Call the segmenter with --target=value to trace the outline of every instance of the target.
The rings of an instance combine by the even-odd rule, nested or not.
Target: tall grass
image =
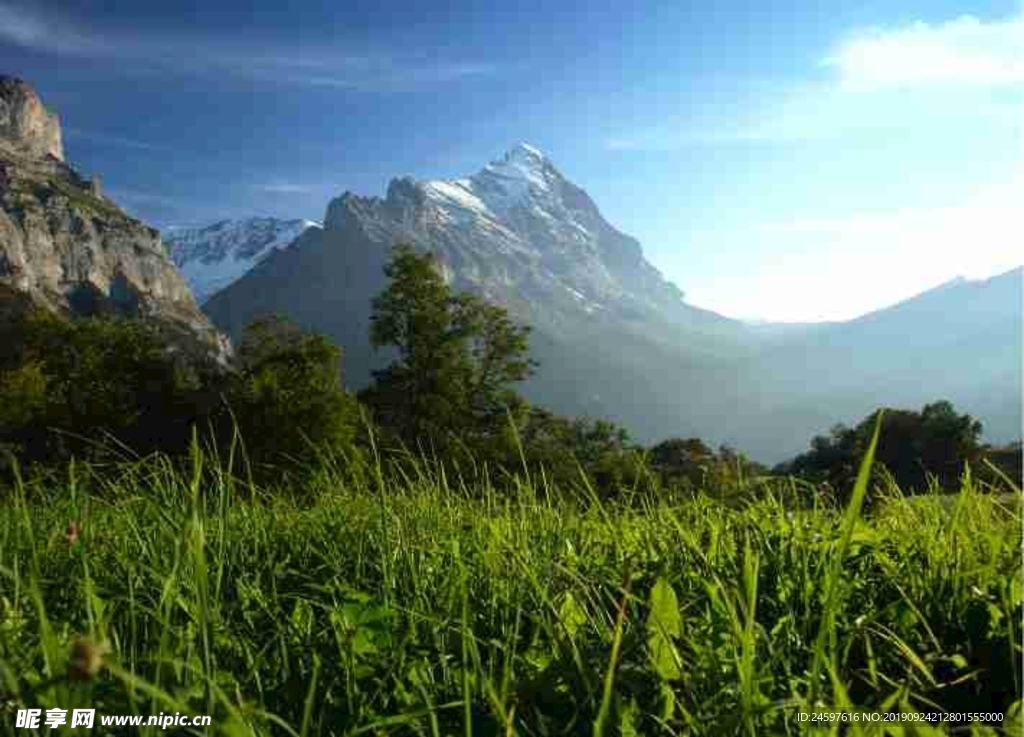
[[[211,713],[216,733],[236,735],[510,735],[945,734],[949,726],[801,722],[800,712],[859,709],[911,713],[937,710],[1008,713],[1000,733],[1017,734],[1021,667],[1021,491],[983,487],[967,476],[956,496],[903,497],[895,488],[867,514],[861,508],[868,476],[861,476],[846,508],[787,508],[784,481],[741,505],[726,505],[705,494],[683,501],[634,497],[629,504],[602,503],[586,489],[553,491],[541,480],[522,479],[508,491],[469,489],[426,462],[389,477],[378,462],[357,475],[326,461],[299,505],[285,495],[268,495],[228,473],[234,459],[210,458],[196,445],[187,471],[158,456],[104,469],[72,466],[65,480],[20,481],[0,494],[0,734],[27,734],[14,728],[18,708],[95,708],[102,714]],[[77,540],[67,535],[70,520],[80,522]]]

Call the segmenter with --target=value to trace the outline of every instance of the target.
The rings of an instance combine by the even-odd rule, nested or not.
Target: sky
[[[549,2],[439,3],[236,0],[197,2],[0,0],[0,71],[29,80],[62,119],[67,157],[87,174],[99,174],[109,194],[130,211],[160,228],[255,214],[320,220],[330,199],[346,191],[382,195],[392,176],[457,177],[471,174],[521,140],[539,147],[566,176],[589,192],[611,224],[639,239],[649,260],[684,291],[688,302],[734,317],[778,321],[844,320],[891,304],[956,277],[986,278],[1024,263],[1024,3],[1014,2],[803,2]]]

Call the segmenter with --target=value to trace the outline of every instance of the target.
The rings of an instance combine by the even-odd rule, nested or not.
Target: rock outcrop
[[[60,123],[57,115],[47,110],[35,90],[25,82],[16,78],[0,76],[0,137],[8,140],[38,155],[48,154],[58,160],[63,161],[64,157]]]
[[[83,177],[63,160],[59,122],[55,115],[46,110],[31,87],[19,80],[0,76],[0,285],[27,295],[37,305],[78,315],[113,313],[152,321],[165,330],[175,348],[200,352],[226,362],[230,354],[230,344],[201,313],[186,282],[168,258],[157,230],[131,217],[101,193],[97,180]]]

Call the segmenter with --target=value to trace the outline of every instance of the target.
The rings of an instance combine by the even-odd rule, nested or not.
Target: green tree
[[[563,417],[543,408],[527,406],[516,418],[516,433],[509,433],[502,447],[503,454],[496,464],[514,472],[521,470],[524,462],[536,480],[543,476],[553,488],[565,490],[579,486],[586,479],[599,495],[606,498],[617,496],[626,488],[633,488],[640,479],[644,466],[641,449],[632,443],[627,431],[609,421],[600,419]]]
[[[157,450],[171,451],[183,447],[201,404],[197,399],[197,375],[175,354],[166,348],[156,328],[143,322],[114,318],[69,319],[47,311],[31,309],[4,326],[5,350],[0,363],[0,440],[26,463],[54,464],[72,456],[93,457],[115,448],[143,454]]]
[[[671,438],[657,444],[650,449],[648,456],[651,468],[658,476],[663,487],[680,489],[691,493],[699,491],[721,498],[733,497],[748,488],[748,482],[764,474],[766,470],[763,466],[748,459],[741,453],[727,445],[722,445],[716,452],[699,438]]]
[[[236,358],[238,370],[225,394],[230,415],[221,414],[219,425],[222,443],[228,442],[230,433],[237,427],[245,445],[247,457],[261,480],[279,480],[285,476],[305,473],[315,467],[318,454],[325,450],[351,449],[360,420],[358,404],[353,396],[342,389],[341,349],[322,335],[306,333],[293,324],[279,317],[264,317],[247,326],[240,341]]]
[[[1019,488],[1024,482],[1024,444],[1020,440],[1001,446],[986,445],[982,449],[984,456],[988,463],[981,468],[980,476],[985,480],[991,483],[1002,484],[1001,476],[1007,478]]]
[[[869,443],[879,412],[884,412],[878,446],[875,455],[875,473],[887,473],[906,492],[925,491],[933,481],[945,489],[955,489],[966,464],[978,464],[984,451],[979,443],[982,425],[971,416],[958,414],[948,400],[926,404],[920,411],[894,409],[876,410],[853,428],[840,425],[833,427],[830,436],[817,436],[812,441],[810,451],[780,466],[776,470],[803,476],[812,480],[827,482],[838,491],[851,488],[861,459]]]
[[[715,460],[713,451],[700,438],[670,438],[659,443],[650,450],[650,462],[653,470],[657,472],[666,486],[677,486],[693,491],[703,488],[707,477]]]
[[[384,270],[390,284],[374,299],[369,339],[375,348],[394,347],[398,356],[388,367],[373,373],[373,381],[360,397],[371,407],[378,422],[412,448],[432,446],[441,451],[460,445],[471,448],[490,441],[507,423],[506,410],[520,402],[511,385],[526,378],[535,366],[528,356],[528,328],[513,324],[505,310],[466,293],[453,294],[442,275],[434,255],[418,253],[408,246],[398,245]]]

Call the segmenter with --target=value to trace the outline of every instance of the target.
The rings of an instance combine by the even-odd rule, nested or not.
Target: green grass
[[[1021,671],[1021,491],[980,487],[967,479],[952,504],[936,496],[905,498],[891,490],[885,502],[861,511],[865,477],[846,509],[786,509],[768,485],[757,498],[727,505],[707,496],[679,501],[633,499],[629,506],[597,503],[586,491],[557,495],[521,480],[510,493],[480,488],[473,494],[425,465],[408,476],[386,479],[378,467],[361,478],[327,471],[311,482],[302,505],[260,495],[196,451],[190,472],[159,458],[103,469],[72,467],[65,478],[0,490],[0,734],[28,734],[13,727],[17,708],[90,707],[103,714],[212,713],[214,733],[238,735],[584,735],[945,734],[948,727],[801,723],[798,714],[816,709],[1006,712],[1016,713]],[[102,669],[80,662],[91,647],[106,653]],[[82,520],[81,537],[72,545],[64,534],[70,519]]]

